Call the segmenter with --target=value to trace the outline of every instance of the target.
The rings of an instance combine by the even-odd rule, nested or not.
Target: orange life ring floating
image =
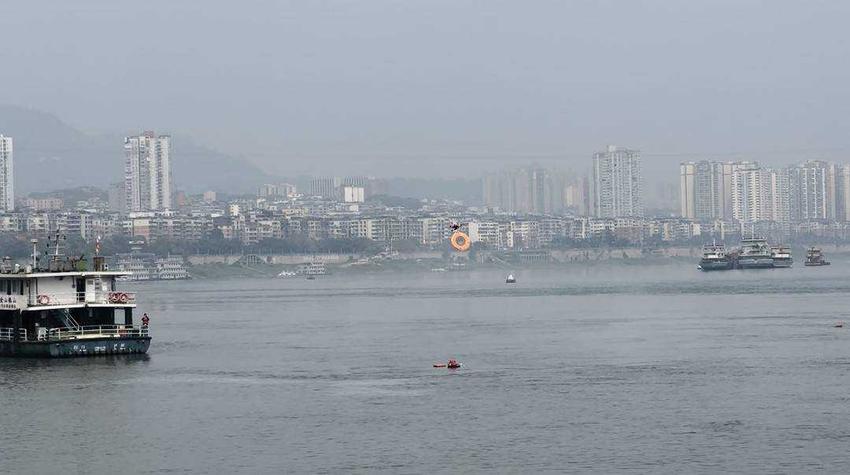
[[[468,235],[461,231],[456,231],[451,235],[450,242],[452,247],[456,250],[462,252],[468,251],[471,246],[471,241]]]

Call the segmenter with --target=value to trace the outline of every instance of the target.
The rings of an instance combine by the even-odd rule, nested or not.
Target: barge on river
[[[6,258],[0,265],[0,356],[31,357],[64,357],[121,354],[145,354],[151,342],[146,317],[139,326],[133,324],[133,311],[136,307],[136,293],[120,291],[116,287],[116,279],[128,273],[108,270],[103,257],[93,257],[93,271],[87,271],[87,260],[52,256],[47,268],[41,269],[34,264],[24,267],[13,265]]]

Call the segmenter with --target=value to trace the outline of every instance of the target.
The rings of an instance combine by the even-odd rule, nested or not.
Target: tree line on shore
[[[213,237],[198,241],[191,241],[168,239],[160,239],[142,246],[140,250],[158,255],[223,255],[246,254],[300,254],[323,253],[362,254],[375,254],[385,249],[381,243],[361,238],[353,239],[324,239],[316,240],[305,237],[293,237],[285,239],[266,239],[254,244],[245,244],[240,241]],[[27,258],[32,255],[32,245],[29,240],[17,235],[0,234],[0,256],[8,256],[16,259]],[[92,256],[95,251],[95,245],[75,235],[67,235],[61,241],[62,254],[69,256]],[[130,240],[140,241],[140,239],[117,235],[103,239],[101,243],[101,255],[108,256],[132,252]],[[53,245],[46,240],[41,240],[37,247],[39,256],[53,253]]]
[[[312,239],[306,236],[295,236],[282,239],[265,239],[257,243],[246,244],[238,240],[224,239],[219,231],[200,241],[192,241],[172,239],[161,239],[141,245],[138,250],[162,256],[169,255],[314,254],[323,253],[374,255],[388,249],[405,252],[427,249],[415,240],[405,240],[388,243],[378,242],[362,238],[338,239]],[[658,236],[635,242],[608,234],[586,239],[555,238],[547,248],[554,249],[649,248],[661,248],[675,246],[685,246],[698,247],[713,240],[707,236],[675,241],[662,241]],[[32,245],[28,237],[15,234],[0,234],[0,256],[8,256],[18,260],[32,256]],[[130,241],[145,241],[137,237],[115,235],[101,240],[101,255],[110,256],[132,252]],[[95,246],[93,242],[87,242],[77,235],[66,235],[60,244],[64,255],[89,257],[94,254]],[[782,241],[787,245],[846,244],[850,242],[835,238],[821,238],[808,237]],[[53,253],[53,244],[44,238],[38,245],[39,256]],[[472,247],[474,251],[491,249],[484,242],[478,242]],[[449,253],[450,247],[447,242],[438,249]],[[724,243],[733,246],[738,244],[739,238]]]

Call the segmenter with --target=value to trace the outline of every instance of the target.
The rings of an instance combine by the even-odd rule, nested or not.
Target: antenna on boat
[[[99,272],[107,270],[107,266],[105,265],[104,258],[100,256],[101,246],[101,240],[102,238],[99,234],[96,238],[95,249],[95,253],[93,259],[93,266],[94,270]]]
[[[53,240],[54,244],[53,258],[56,260],[62,255],[61,246],[61,241],[66,239],[66,236],[62,234],[60,229],[57,229],[55,236]],[[48,237],[48,241],[50,241],[50,237]]]
[[[37,245],[38,243],[38,239],[31,239],[32,249],[32,268],[33,270],[37,269],[38,253]]]

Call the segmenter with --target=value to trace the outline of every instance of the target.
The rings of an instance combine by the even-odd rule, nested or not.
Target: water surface
[[[148,357],[95,358],[50,361],[0,360],[0,472],[28,473],[85,472],[211,472],[220,473],[382,471],[393,473],[577,471],[797,473],[819,469],[837,473],[850,471],[847,448],[850,437],[850,328],[833,328],[834,321],[850,319],[850,271],[838,261],[828,268],[698,273],[690,263],[661,266],[578,266],[562,271],[519,271],[517,285],[504,285],[505,270],[454,273],[342,275],[317,279],[231,280],[138,284],[140,310],[151,314],[154,340]],[[454,356],[465,364],[461,371],[433,370],[431,364]]]

